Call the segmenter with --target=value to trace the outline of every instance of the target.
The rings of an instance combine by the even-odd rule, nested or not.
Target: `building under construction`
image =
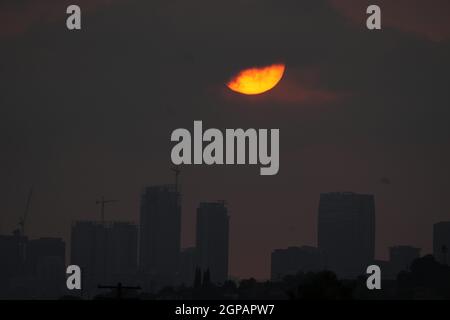
[[[136,224],[125,222],[80,221],[77,221],[72,224],[71,231],[71,264],[78,265],[82,269],[83,277],[83,282],[82,286],[84,291],[92,292],[100,283],[124,281],[133,282],[137,269],[137,251],[138,229]]]
[[[175,284],[178,269],[180,250],[181,214],[180,194],[176,183],[175,185],[163,185],[146,187],[143,191],[141,196],[140,213],[139,269],[142,277],[148,289],[152,290],[156,287]]]

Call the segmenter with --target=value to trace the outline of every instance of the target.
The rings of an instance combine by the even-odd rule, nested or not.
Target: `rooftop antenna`
[[[118,200],[106,200],[105,201],[104,196],[102,196],[101,199],[96,201],[96,204],[101,204],[101,222],[104,223],[105,221],[105,204],[110,203],[114,203],[120,201]]]

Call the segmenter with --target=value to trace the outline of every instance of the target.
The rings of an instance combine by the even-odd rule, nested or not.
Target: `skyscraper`
[[[110,280],[115,282],[122,281],[130,276],[135,274],[137,270],[138,258],[138,228],[136,224],[127,222],[111,222],[108,226],[108,254],[107,261],[109,265],[107,269],[109,274]]]
[[[162,285],[173,284],[175,280],[178,268],[180,249],[180,239],[181,217],[180,194],[175,185],[167,185],[163,186],[158,186],[146,187],[141,195],[140,216],[140,246],[139,265],[140,271],[156,285]]]
[[[49,297],[56,298],[64,292],[65,286],[65,272],[66,268],[65,263],[65,244],[63,240],[59,238],[40,238],[33,240],[29,240],[27,245],[26,254],[26,258],[29,274],[38,281],[39,295],[42,297]]]
[[[196,238],[197,260],[198,266],[204,271],[209,270],[211,281],[217,283],[222,283],[228,279],[228,264],[229,232],[229,217],[227,208],[223,202],[200,203],[197,212],[197,223]]]
[[[321,194],[320,199],[318,221],[318,247],[326,255],[326,264],[327,268],[337,273],[339,277],[352,278],[363,273],[368,265],[374,260],[375,238],[375,208],[373,195],[358,194],[346,192],[344,193],[327,193]]]
[[[82,269],[83,277],[83,288],[88,290],[94,287],[101,281],[105,281],[106,261],[106,238],[105,229],[102,223],[91,221],[76,221],[71,228],[71,264],[78,265]]]
[[[25,260],[26,256],[25,252],[28,241],[27,237],[22,236],[19,232],[16,232],[12,235],[0,235],[0,298],[8,297],[12,278],[13,279],[24,275],[26,271],[25,266]]]
[[[83,221],[77,221],[72,225],[71,238],[71,263],[78,265],[82,268],[83,276],[83,286],[89,290],[96,287],[100,282],[119,281],[123,281],[137,270],[137,225],[125,222],[107,222]]]
[[[450,257],[449,253],[450,247],[450,221],[446,222],[441,222],[434,224],[433,229],[433,255],[437,261],[443,264],[450,264]]]
[[[65,265],[65,244],[63,240],[59,238],[38,238],[40,239],[29,240],[27,245],[26,254],[26,258],[27,264],[31,273],[34,274],[38,271],[39,267],[43,264],[45,264],[45,260],[49,258],[56,258],[61,265],[63,270]]]

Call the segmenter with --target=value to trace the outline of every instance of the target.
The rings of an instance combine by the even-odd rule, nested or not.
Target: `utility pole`
[[[109,289],[116,290],[116,298],[117,300],[121,300],[123,297],[123,291],[124,289],[133,290],[141,290],[141,287],[139,286],[123,286],[121,282],[118,283],[118,284],[114,286],[112,285],[98,285],[98,288],[101,289]]]
[[[97,200],[96,203],[97,204],[101,204],[101,222],[104,223],[105,221],[105,204],[110,203],[114,203],[120,201],[118,200],[106,200],[105,201],[104,196],[102,196],[101,200]]]

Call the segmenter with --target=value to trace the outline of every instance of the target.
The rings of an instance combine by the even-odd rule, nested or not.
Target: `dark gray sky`
[[[242,277],[267,278],[270,267],[270,253],[273,249],[293,245],[316,245],[316,220],[320,192],[347,191],[374,193],[376,198],[377,235],[376,248],[377,258],[386,258],[388,245],[408,244],[422,247],[425,254],[431,250],[433,222],[450,219],[450,150],[450,94],[449,90],[450,54],[449,1],[377,1],[383,11],[383,31],[371,32],[365,28],[365,0],[335,0],[159,1],[78,1],[83,11],[82,31],[70,32],[65,27],[65,11],[68,1],[6,1],[0,3],[0,233],[9,233],[14,229],[24,209],[28,187],[34,184],[35,191],[27,230],[30,237],[61,236],[68,240],[71,220],[80,219],[99,219],[99,211],[94,201],[102,196],[119,199],[119,203],[107,208],[107,218],[137,221],[140,189],[146,185],[172,182],[170,133],[177,128],[192,128],[194,120],[203,120],[204,127],[229,128],[280,128],[280,172],[276,177],[259,176],[259,167],[185,167],[181,177],[183,192],[183,247],[194,244],[196,206],[200,201],[224,199],[228,201],[231,217],[231,274]],[[282,61],[287,67],[285,77],[273,91],[258,97],[245,97],[229,91],[224,84],[240,68],[269,64]],[[381,183],[387,177],[392,183]]]

